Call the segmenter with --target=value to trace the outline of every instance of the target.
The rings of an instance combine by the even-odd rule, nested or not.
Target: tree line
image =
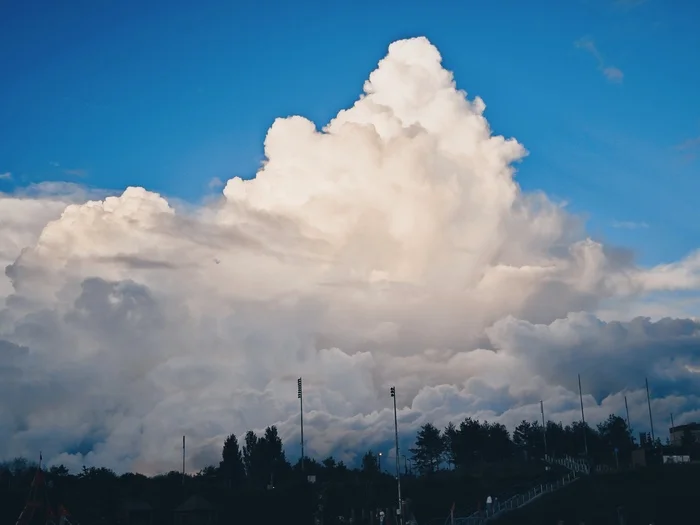
[[[443,469],[467,468],[482,462],[488,463],[515,456],[525,459],[542,458],[546,455],[557,457],[567,456],[574,457],[586,456],[596,462],[629,461],[632,450],[637,446],[624,418],[611,414],[605,421],[592,428],[587,423],[577,422],[569,425],[548,421],[545,427],[538,421],[522,421],[511,434],[503,424],[467,418],[457,426],[450,423],[442,431],[429,423],[419,429],[414,447],[410,451],[419,474],[427,474]]]
[[[107,468],[85,467],[78,473],[71,473],[62,465],[51,466],[46,472],[59,493],[58,497],[78,515],[94,518],[115,513],[121,499],[136,498],[162,509],[173,509],[189,494],[198,493],[215,502],[236,501],[236,516],[259,520],[258,509],[263,508],[267,514],[285,511],[274,519],[282,519],[291,512],[311,515],[320,512],[330,518],[354,514],[358,522],[368,509],[389,508],[396,505],[395,457],[385,457],[386,463],[380,468],[381,456],[377,450],[365,450],[358,465],[351,467],[331,456],[319,461],[309,457],[290,463],[276,426],[271,426],[259,435],[252,431],[245,433],[240,441],[234,433],[224,440],[220,462],[189,476],[177,471],[149,478],[138,474],[117,475]],[[529,480],[543,475],[542,456],[584,456],[597,463],[628,465],[635,447],[654,445],[648,441],[637,443],[624,418],[612,414],[594,428],[580,421],[567,425],[550,421],[543,427],[539,421],[522,421],[511,434],[503,424],[467,418],[457,425],[451,423],[441,430],[429,422],[418,429],[413,446],[402,452],[401,463],[405,494],[412,510],[423,519],[435,518],[455,501],[464,500],[466,489],[472,505],[488,493],[495,493],[507,486],[512,491],[516,477],[525,488]],[[15,494],[12,512],[19,510],[36,465],[22,458],[0,464],[0,490]],[[696,455],[699,444],[686,440],[684,447]],[[315,477],[315,483],[308,483],[309,476]],[[17,516],[8,515],[9,522]]]

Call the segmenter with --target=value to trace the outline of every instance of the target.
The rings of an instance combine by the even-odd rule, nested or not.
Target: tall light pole
[[[304,436],[303,413],[303,399],[302,378],[300,377],[297,382],[298,388],[298,397],[300,404],[300,422],[301,456],[301,471],[303,474],[304,470],[305,457],[304,450]]]
[[[390,394],[393,399],[394,418],[395,428],[396,470],[396,474],[398,494],[398,515],[399,517],[398,522],[403,524],[403,515],[401,491],[400,472],[400,458],[398,434],[397,411],[395,386],[390,388]]]
[[[545,457],[548,456],[547,444],[546,433],[546,426],[544,413],[543,406],[543,402],[541,399],[540,403],[541,409],[542,422],[543,430],[542,429],[543,435]]]
[[[645,378],[646,389],[648,405],[650,424],[651,436],[652,442],[652,446],[654,446],[655,439],[653,423],[652,412],[650,400],[650,395],[649,391],[648,378]]]
[[[378,470],[380,474],[381,472],[381,462],[382,452],[379,452],[377,456]]]
[[[586,457],[588,457],[587,435],[586,428],[586,424],[585,419],[583,402],[582,398],[581,379],[580,374],[578,374],[578,378],[580,398],[580,402],[582,418],[582,422],[584,438],[584,449]]]
[[[627,423],[627,429],[631,437],[631,432],[630,419],[628,405],[627,398],[626,394],[624,397],[626,413]]]

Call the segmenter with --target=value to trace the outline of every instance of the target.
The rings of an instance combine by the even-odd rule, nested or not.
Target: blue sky
[[[496,133],[517,137],[531,153],[519,168],[518,181],[527,190],[539,189],[568,202],[572,211],[588,215],[591,234],[635,249],[642,264],[676,259],[700,246],[697,196],[700,192],[700,32],[700,5],[687,1],[621,0],[400,2],[299,1],[282,2],[90,0],[5,2],[0,9],[0,170],[13,176],[0,179],[0,192],[47,180],[64,180],[114,190],[137,184],[182,199],[198,201],[212,191],[208,185],[213,178],[252,177],[261,159],[264,134],[275,117],[301,113],[321,125],[357,98],[365,79],[394,39],[424,35],[437,45],[461,88],[486,100],[486,115]]]

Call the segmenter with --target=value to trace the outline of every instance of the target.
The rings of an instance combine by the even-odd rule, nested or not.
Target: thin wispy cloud
[[[603,73],[608,80],[615,83],[619,83],[623,81],[624,75],[622,71],[618,68],[614,67],[607,67],[603,69]]]
[[[613,221],[612,225],[614,228],[632,230],[649,228],[649,224],[645,222],[625,221]]]
[[[682,154],[684,159],[689,162],[694,161],[697,157],[699,151],[700,153],[700,136],[688,139],[676,145],[674,149]]]
[[[216,189],[222,188],[225,184],[220,178],[216,177],[213,177],[208,183],[208,188],[213,190]]]
[[[583,50],[587,52],[595,58],[598,64],[598,68],[608,81],[615,83],[622,83],[624,76],[623,71],[617,67],[611,65],[607,65],[602,55],[593,40],[589,38],[581,38],[574,43],[575,47]]]
[[[676,149],[680,151],[692,151],[700,149],[700,136],[699,136],[684,141],[676,146]]]
[[[11,172],[3,172],[5,173],[0,173],[0,180],[9,180],[13,177],[12,176]]]
[[[70,176],[79,177],[85,177],[88,175],[88,171],[85,169],[80,168],[76,169],[67,169],[63,170],[63,173]]]

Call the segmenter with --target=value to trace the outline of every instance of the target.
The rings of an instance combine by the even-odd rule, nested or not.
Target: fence
[[[575,473],[580,474],[590,474],[590,467],[588,463],[584,460],[580,459],[572,458],[568,456],[557,458],[550,456],[545,456],[545,461],[548,463],[562,466]]]
[[[555,482],[541,484],[536,486],[524,493],[518,494],[502,502],[496,501],[484,511],[477,511],[467,517],[454,518],[454,525],[482,525],[489,521],[515,509],[521,508],[540,496],[553,492],[577,480],[579,474],[590,474],[590,468],[586,462],[571,457],[557,458],[546,456],[545,461],[549,463],[562,466],[570,470],[568,474]],[[446,525],[450,525],[451,518],[447,519]]]
[[[522,507],[537,498],[545,494],[553,492],[569,484],[578,479],[575,472],[571,472],[556,482],[542,484],[531,489],[525,493],[516,495],[503,502],[496,501],[490,507],[483,511],[478,511],[468,517],[454,518],[454,525],[481,525],[492,519],[502,515],[512,510]],[[448,525],[450,521],[448,517]]]

